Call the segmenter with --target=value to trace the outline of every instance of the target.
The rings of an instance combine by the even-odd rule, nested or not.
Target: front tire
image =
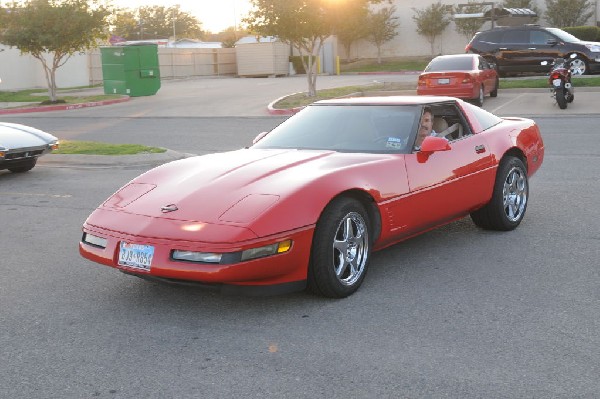
[[[13,173],[23,173],[29,171],[35,167],[37,160],[37,158],[33,158],[33,159],[22,165],[18,167],[14,167],[8,168],[9,171]]]
[[[569,68],[573,76],[574,75],[584,75],[589,73],[589,71],[588,64],[586,60],[580,56],[577,56],[577,57],[570,60],[569,63]]]
[[[502,160],[498,168],[492,197],[489,203],[482,208],[474,212],[470,215],[474,223],[478,226],[485,229],[503,231],[507,231],[515,229],[521,222],[525,214],[528,201],[528,179],[525,164],[518,158],[510,156]]]
[[[560,109],[566,109],[568,105],[567,100],[565,94],[566,89],[562,88],[557,88],[555,92],[556,98],[557,103]]]
[[[342,197],[334,200],[326,207],[317,223],[313,239],[308,276],[308,285],[310,290],[325,297],[338,298],[347,297],[356,291],[363,282],[370,259],[371,249],[370,219],[365,209],[360,202],[351,198]]]

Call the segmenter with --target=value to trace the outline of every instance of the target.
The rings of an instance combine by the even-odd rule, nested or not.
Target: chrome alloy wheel
[[[527,179],[522,169],[515,167],[513,167],[509,172],[503,186],[503,204],[505,213],[508,219],[512,222],[518,221],[522,216],[526,207],[528,195]]]
[[[369,239],[365,221],[361,215],[355,212],[349,212],[341,221],[336,232],[333,244],[333,265],[337,279],[345,286],[351,286],[360,278],[364,271],[368,258]]]
[[[575,58],[570,62],[569,66],[570,72],[571,70],[572,75],[581,75],[585,74],[586,70],[586,65],[585,61],[579,58]]]

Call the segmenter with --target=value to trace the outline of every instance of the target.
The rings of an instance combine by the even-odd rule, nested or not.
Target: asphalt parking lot
[[[600,341],[599,250],[600,212],[598,207],[600,148],[597,144],[598,92],[581,90],[568,110],[559,110],[545,92],[500,91],[498,98],[487,99],[484,107],[501,115],[531,116],[541,127],[546,146],[546,162],[531,181],[530,204],[521,227],[507,234],[478,230],[467,218],[374,254],[367,280],[356,294],[343,300],[328,300],[303,293],[270,298],[228,297],[197,289],[149,283],[82,259],[77,251],[83,221],[92,210],[120,186],[162,160],[133,158],[131,162],[80,161],[43,162],[31,172],[21,175],[0,171],[0,272],[0,343],[3,353],[0,365],[0,398],[319,398],[596,398],[600,389]],[[70,111],[2,116],[3,121],[25,123],[57,133],[61,138],[100,139],[111,142],[160,143],[178,153],[201,153],[241,148],[260,131],[270,129],[284,118],[267,115],[266,103],[306,86],[303,76],[288,79],[215,79],[166,82],[157,96],[133,99],[120,104]],[[343,85],[370,81],[374,77],[344,76]],[[322,79],[323,87],[336,84],[335,76]]]

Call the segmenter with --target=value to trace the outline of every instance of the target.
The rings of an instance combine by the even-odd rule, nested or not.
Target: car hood
[[[9,150],[15,148],[19,148],[34,147],[52,143],[58,139],[52,135],[35,128],[19,124],[9,123],[0,123],[0,146]]]
[[[365,164],[382,162],[391,155],[371,154],[341,153],[328,151],[244,149],[238,151],[194,157],[169,163],[156,168],[133,180],[108,199],[102,207],[134,214],[178,220],[246,226],[265,212],[299,191],[312,185],[316,194],[325,191],[314,187],[327,176],[352,168],[359,168]]]

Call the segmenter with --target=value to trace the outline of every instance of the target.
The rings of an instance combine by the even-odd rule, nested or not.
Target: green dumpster
[[[159,89],[161,85],[157,46],[156,44],[142,44],[138,45],[119,46],[101,47],[102,68],[105,94],[122,94],[132,96],[143,96],[154,95]]]

